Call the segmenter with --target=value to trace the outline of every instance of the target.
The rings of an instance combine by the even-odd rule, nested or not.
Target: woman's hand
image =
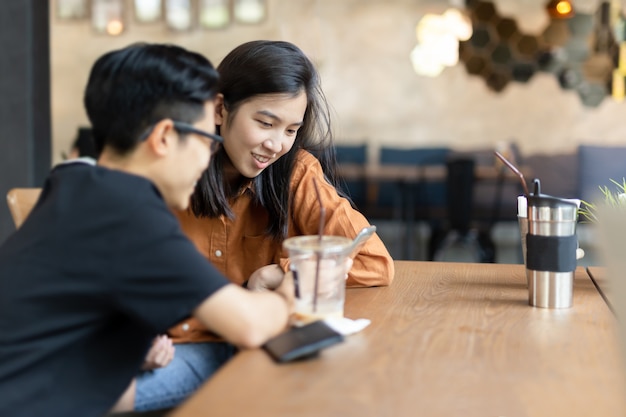
[[[175,352],[172,340],[166,335],[160,335],[155,338],[142,366],[142,370],[151,370],[167,366],[173,359]]]
[[[253,291],[264,290],[274,290],[280,286],[284,278],[284,273],[281,267],[276,264],[272,264],[260,268],[253,272],[248,281],[247,288]]]

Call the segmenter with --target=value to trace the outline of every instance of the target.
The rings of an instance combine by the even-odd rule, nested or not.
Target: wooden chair
[[[7,195],[7,203],[16,227],[18,229],[25,220],[38,200],[41,190],[40,188],[14,188],[9,191]]]

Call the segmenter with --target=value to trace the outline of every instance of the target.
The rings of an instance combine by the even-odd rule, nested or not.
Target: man
[[[274,292],[253,292],[229,283],[198,252],[182,232],[170,209],[185,209],[197,181],[222,138],[214,134],[214,101],[218,76],[211,63],[202,56],[171,45],[139,44],[105,54],[93,65],[84,98],[99,156],[98,167],[80,161],[57,166],[47,179],[40,198],[25,224],[0,247],[0,416],[100,416],[106,413],[122,394],[118,409],[132,409],[133,386],[127,387],[137,373],[155,336],[191,313],[227,341],[242,347],[257,347],[286,327],[293,290],[288,279]]]

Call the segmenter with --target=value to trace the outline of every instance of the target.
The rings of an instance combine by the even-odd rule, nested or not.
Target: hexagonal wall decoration
[[[467,8],[473,27],[473,33],[469,40],[459,43],[459,57],[469,74],[479,76],[484,79],[487,87],[496,92],[503,91],[509,82],[527,83],[538,70],[553,74],[563,89],[576,90],[584,106],[598,106],[610,92],[613,80],[617,79],[618,88],[626,79],[626,55],[622,57],[624,63],[620,68],[617,61],[620,54],[619,42],[626,42],[626,20],[620,10],[613,10],[615,3],[601,2],[596,13],[592,15],[572,12],[562,16],[556,16],[546,4],[546,12],[552,13],[549,22],[539,34],[522,33],[513,17],[499,15],[496,6],[489,0],[468,0]],[[612,30],[616,27],[622,30]],[[622,50],[626,53],[626,46]]]

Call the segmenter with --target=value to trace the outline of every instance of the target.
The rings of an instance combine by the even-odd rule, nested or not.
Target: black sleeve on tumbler
[[[565,272],[570,272],[576,270],[576,259],[577,239],[576,235],[566,236],[544,236],[527,234],[526,245],[527,243],[527,268],[536,271]]]

